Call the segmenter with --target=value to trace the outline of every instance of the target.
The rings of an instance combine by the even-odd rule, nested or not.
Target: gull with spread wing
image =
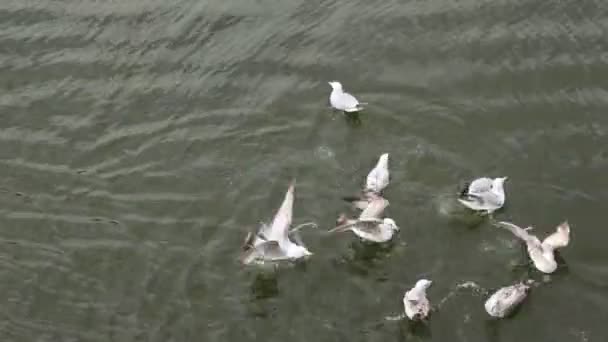
[[[534,265],[538,270],[544,273],[553,273],[557,268],[557,263],[554,254],[555,249],[561,248],[567,246],[570,240],[570,227],[567,221],[564,222],[557,226],[556,231],[545,238],[542,242],[535,236],[527,232],[533,228],[531,227],[524,229],[519,227],[512,223],[502,221],[495,224],[498,226],[507,229],[513,233],[518,238],[526,243],[528,254]]]
[[[370,201],[357,219],[348,219],[343,213],[337,221],[337,227],[333,228],[330,232],[340,232],[351,231],[363,240],[380,243],[391,240],[394,235],[399,229],[394,220],[390,218],[380,218],[385,208],[389,205],[389,201],[377,195],[369,194]]]
[[[291,240],[289,235],[296,232],[300,228],[306,225],[315,225],[309,223],[290,229],[292,221],[295,185],[293,181],[289,187],[281,206],[275,216],[271,225],[262,224],[258,232],[254,234],[250,232],[246,238],[241,259],[244,264],[262,264],[268,261],[272,262],[286,260],[294,260],[313,255],[301,242],[295,242]]]

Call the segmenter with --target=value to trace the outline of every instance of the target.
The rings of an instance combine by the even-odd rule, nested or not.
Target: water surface
[[[608,8],[602,1],[480,0],[451,1],[339,0],[240,1],[212,0],[47,1],[7,0],[0,2],[0,340],[5,341],[533,341],[603,341],[608,334],[608,253],[604,245],[608,238],[604,217],[608,195],[608,81]],[[246,231],[271,218],[292,178],[297,178],[295,222],[317,221],[323,230],[331,227],[338,214],[349,209],[338,197],[356,192],[378,155],[391,153],[392,183],[385,196],[392,202],[387,212],[403,228],[393,243],[382,247],[365,246],[349,235],[333,236],[309,229],[302,236],[315,255],[308,261],[270,274],[241,266],[236,260]],[[534,227],[542,237],[566,218],[572,225],[572,244],[561,252],[563,266],[548,278],[518,264],[525,261],[520,245],[507,233],[466,215],[446,215],[453,207],[450,199],[464,181],[479,175],[508,176],[508,205],[495,217]],[[483,310],[484,295],[466,290],[454,292],[458,284],[471,280],[486,288],[497,288],[529,277],[542,282],[513,318],[495,322]],[[428,296],[436,303],[447,297],[426,328],[383,319],[400,313],[402,294],[422,276],[434,280]],[[329,80],[337,80],[369,106],[358,125],[328,110]]]

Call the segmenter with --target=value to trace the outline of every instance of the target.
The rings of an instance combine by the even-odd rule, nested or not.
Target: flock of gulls
[[[549,274],[555,272],[558,266],[555,257],[555,250],[567,246],[570,239],[570,228],[567,221],[560,224],[553,233],[541,240],[530,232],[532,227],[522,228],[512,223],[494,220],[492,213],[503,207],[505,200],[505,192],[504,188],[507,177],[490,178],[480,177],[466,184],[460,193],[457,200],[468,209],[490,218],[493,225],[511,233],[525,244],[528,256],[535,268],[542,273]],[[359,217],[350,218],[343,214],[337,219],[336,227],[328,231],[333,233],[352,232],[362,240],[372,243],[383,243],[391,240],[400,229],[394,220],[383,216],[384,211],[389,205],[389,201],[383,197],[383,191],[389,184],[389,154],[385,153],[380,156],[376,165],[368,174],[362,191],[356,196],[342,197],[360,211]],[[276,264],[282,262],[290,262],[313,255],[305,246],[297,231],[306,226],[316,227],[315,223],[308,223],[292,228],[295,181],[291,181],[282,203],[270,225],[264,224],[255,232],[248,232],[240,259],[246,265]],[[497,289],[486,301],[484,306],[487,313],[493,317],[502,318],[508,316],[527,296],[533,281],[529,280]],[[424,321],[428,318],[432,308],[425,291],[433,284],[431,280],[419,279],[413,288],[405,292],[403,299],[404,315],[412,321]],[[332,107],[347,114],[357,112],[363,109],[362,104],[354,96],[344,91],[340,81],[329,82],[332,90],[329,100]]]

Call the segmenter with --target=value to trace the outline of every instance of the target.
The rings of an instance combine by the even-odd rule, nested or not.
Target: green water
[[[603,1],[477,0],[452,1],[344,0],[259,1],[149,0],[101,1],[87,0],[3,0],[0,11],[0,341],[480,341],[604,341],[608,333],[608,253],[604,245],[608,238],[604,216],[608,194],[608,42],[608,7]],[[562,251],[559,271],[546,277],[525,266],[522,248],[510,234],[462,213],[453,214],[453,197],[464,180],[482,176],[508,176],[506,206],[495,218],[533,226],[541,237],[566,218],[572,226],[572,243]],[[322,229],[303,231],[303,240],[314,254],[308,261],[270,273],[238,264],[239,247],[247,231],[272,218],[292,177],[297,178],[294,223],[316,221]],[[386,213],[402,228],[392,243],[381,247],[362,244],[350,234],[335,236],[324,233],[348,207],[339,197],[355,193],[380,153],[391,153],[391,184],[385,193],[391,204]],[[511,319],[492,321],[483,309],[484,294],[468,290],[455,291],[457,285],[470,280],[489,290],[529,277],[541,283]],[[428,298],[439,307],[426,327],[384,319],[402,312],[402,294],[422,277],[434,280]],[[357,124],[328,109],[331,80],[338,80],[368,106]]]

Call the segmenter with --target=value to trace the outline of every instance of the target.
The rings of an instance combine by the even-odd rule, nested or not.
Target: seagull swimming
[[[403,300],[404,308],[406,316],[411,320],[422,320],[427,318],[429,314],[430,310],[430,305],[429,301],[426,296],[426,289],[431,286],[432,282],[431,280],[422,279],[417,281],[417,282],[413,288],[405,293]]]
[[[355,97],[348,93],[344,91],[341,83],[337,81],[331,81],[333,82],[328,82],[332,89],[330,96],[330,103],[332,107],[338,110],[345,112],[357,112],[363,109],[361,106],[364,103],[360,103]]]
[[[489,214],[502,207],[505,201],[504,183],[509,177],[501,177],[492,179],[487,177],[483,177],[474,180],[461,191],[458,201],[470,209],[477,211],[484,211]]]
[[[503,318],[510,314],[518,305],[522,303],[527,296],[530,288],[529,286],[523,283],[519,283],[514,285],[503,287],[501,288],[491,295],[485,303],[485,309],[488,314],[494,317]]]
[[[289,234],[298,230],[302,225],[290,230],[290,226],[292,221],[295,184],[291,182],[281,206],[275,216],[271,225],[262,224],[262,225],[256,234],[249,233],[246,238],[245,243],[243,247],[244,251],[241,257],[241,261],[245,264],[250,264],[254,263],[261,264],[267,261],[293,260],[312,255],[312,254],[302,243],[295,243],[289,239]]]
[[[337,221],[337,227],[333,228],[330,232],[340,232],[351,231],[362,239],[373,242],[382,243],[391,240],[395,233],[399,228],[393,219],[389,218],[379,219],[385,208],[389,205],[389,201],[377,195],[370,195],[370,201],[360,215],[358,219],[349,219],[342,215]]]
[[[545,238],[542,242],[535,236],[527,232],[533,227],[523,229],[511,223],[502,221],[495,224],[500,227],[508,229],[517,237],[526,243],[528,253],[535,267],[540,271],[547,274],[552,273],[557,269],[557,263],[554,254],[555,249],[564,247],[568,245],[570,240],[570,227],[567,220],[557,226],[556,231]]]
[[[356,197],[344,197],[343,199],[352,203],[357,208],[363,210],[367,207],[368,203],[376,197],[382,194],[382,191],[389,185],[390,175],[388,167],[389,155],[388,153],[383,153],[379,158],[375,167],[371,170],[367,176],[364,188],[360,196]]]
[[[389,185],[390,175],[388,167],[389,155],[388,153],[385,153],[380,156],[376,165],[369,173],[367,176],[365,190],[369,190],[379,194]]]

